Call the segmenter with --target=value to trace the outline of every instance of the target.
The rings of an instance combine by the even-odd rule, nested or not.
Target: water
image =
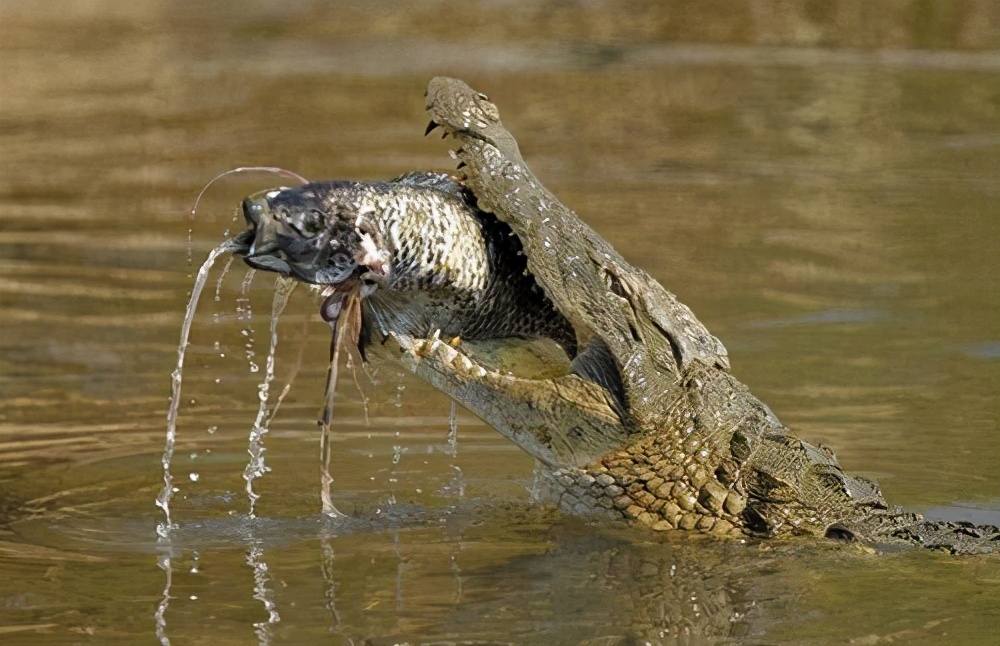
[[[188,349],[190,333],[200,296],[207,281],[210,270],[219,256],[236,248],[232,242],[227,240],[211,251],[197,273],[189,298],[181,328],[176,367],[171,375],[171,396],[168,409],[165,447],[161,461],[164,484],[154,503],[164,512],[164,521],[157,525],[156,532],[160,546],[158,565],[165,573],[166,581],[162,599],[154,614],[156,638],[165,646],[170,643],[165,633],[165,616],[169,603],[173,575],[171,560],[171,532],[176,527],[171,517],[170,501],[179,489],[174,486],[171,468],[176,442],[178,413],[181,402],[181,393],[185,355]],[[248,478],[247,487],[250,497],[250,514],[252,517],[255,499]],[[275,289],[276,303],[281,290]],[[262,456],[260,456],[261,467],[263,468]],[[197,481],[196,475],[190,480]],[[225,270],[229,267],[228,261]]]
[[[341,349],[345,347],[345,342],[356,348],[358,341],[358,332],[360,328],[360,297],[356,290],[344,297],[343,310],[338,309],[335,317],[328,322],[331,328],[330,356],[326,380],[324,406],[320,421],[321,434],[320,445],[320,494],[323,514],[332,518],[345,516],[334,506],[332,494],[332,485],[334,481],[330,468],[332,453],[332,424],[334,416],[334,396],[338,379]],[[367,402],[363,401],[366,425],[368,421]]]
[[[877,478],[888,500],[913,509],[990,521],[1000,504],[998,316],[1000,72],[995,2],[890,3],[876,11],[865,2],[639,3],[623,13],[617,3],[480,3],[448,8],[417,5],[383,10],[306,2],[246,4],[236,13],[205,3],[30,3],[0,3],[0,566],[0,641],[11,644],[188,642],[259,643],[262,627],[273,643],[752,643],[995,643],[1000,568],[995,561],[912,552],[877,557],[815,544],[722,546],[682,537],[658,537],[558,516],[530,504],[533,462],[460,407],[461,449],[454,458],[442,450],[449,425],[449,400],[415,380],[373,364],[380,387],[357,375],[371,401],[341,383],[330,443],[337,505],[349,518],[325,519],[317,486],[317,428],[331,333],[308,298],[291,298],[280,320],[267,425],[267,476],[253,482],[261,498],[252,522],[246,515],[247,432],[258,412],[274,286],[259,275],[248,288],[249,320],[237,321],[233,306],[244,272],[229,271],[218,301],[202,298],[192,324],[173,462],[170,545],[157,543],[165,416],[192,271],[185,262],[189,228],[196,261],[210,253],[245,195],[288,181],[241,173],[213,186],[191,221],[191,196],[209,177],[238,164],[279,164],[311,178],[385,179],[413,169],[451,169],[447,141],[424,137],[423,89],[430,75],[460,75],[495,100],[535,174],[623,254],[674,291],[729,348],[735,374],[799,434],[834,448],[848,470]],[[250,373],[242,329],[254,328],[257,373]],[[462,469],[465,496],[455,496],[453,466]],[[259,590],[250,551],[269,577]],[[298,364],[293,389],[275,398]],[[396,505],[386,506],[394,476]]]
[[[199,298],[207,281],[209,272],[215,261],[222,254],[232,251],[235,247],[230,241],[226,241],[211,251],[197,273],[181,327],[180,340],[177,351],[177,361],[175,369],[171,374],[171,396],[167,414],[167,426],[165,444],[162,460],[163,478],[164,484],[155,502],[164,514],[164,522],[157,526],[157,534],[162,538],[167,538],[173,526],[170,511],[170,502],[176,489],[173,485],[173,477],[170,468],[175,448],[178,412],[181,401],[181,395],[184,361],[191,329]]]
[[[298,283],[292,279],[278,276],[274,283],[274,297],[271,313],[269,341],[269,348],[265,365],[265,375],[258,387],[259,407],[250,433],[247,451],[250,457],[243,474],[249,502],[248,516],[254,519],[256,503],[260,496],[253,489],[254,480],[260,477],[270,470],[265,464],[264,453],[264,438],[269,430],[269,405],[270,385],[275,375],[275,353],[278,342],[277,326],[280,318],[286,307],[288,300]]]
[[[452,399],[449,403],[449,422],[446,453],[454,461],[458,456],[458,432],[457,403]],[[450,466],[454,473],[452,480],[442,491],[451,493],[459,498],[463,497],[465,488],[461,467],[453,462]]]
[[[271,588],[272,584],[267,565],[264,559],[263,550],[256,546],[252,546],[249,552],[246,561],[253,572],[254,582],[254,598],[261,602],[267,614],[267,620],[254,623],[255,632],[259,644],[270,644],[273,637],[274,625],[281,621],[274,598],[274,593]]]

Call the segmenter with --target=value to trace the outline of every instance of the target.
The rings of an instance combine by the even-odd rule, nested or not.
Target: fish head
[[[233,239],[239,247],[236,251],[252,267],[285,275],[310,284],[343,288],[359,282],[364,292],[371,293],[389,270],[388,256],[376,242],[377,235],[368,218],[359,216],[358,184],[353,182],[326,182],[290,188],[280,188],[261,191],[244,198],[241,211],[249,228]]]

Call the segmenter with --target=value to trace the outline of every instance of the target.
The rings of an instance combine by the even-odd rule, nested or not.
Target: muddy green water
[[[268,177],[239,177],[213,188],[194,223],[187,213],[202,183],[229,167],[254,164],[281,165],[313,178],[387,178],[411,169],[448,168],[447,143],[423,136],[422,88],[436,74],[458,75],[492,96],[537,175],[630,259],[676,292],[729,348],[734,372],[801,435],[834,447],[848,470],[877,478],[890,502],[935,514],[997,523],[1000,510],[1000,6],[990,1],[637,3],[587,2],[420,4],[368,3],[34,2],[11,0],[0,4],[0,638],[3,644],[363,644],[880,644],[988,644],[1000,641],[1000,561],[911,551],[880,556],[806,540],[786,545],[730,545],[585,523],[530,506],[531,460],[459,408],[457,458],[449,454],[449,400],[410,378],[377,367],[360,382],[369,406],[342,369],[335,432],[335,503],[353,519],[330,523],[319,518],[317,415],[322,406],[328,329],[300,292],[281,321],[274,393],[304,350],[304,363],[265,443],[268,473],[255,482],[258,519],[249,523],[243,473],[267,351],[273,277],[257,275],[246,299],[239,298],[245,267],[234,264],[213,301],[218,266],[195,319],[179,421],[172,514],[179,527],[168,545],[155,537],[166,410],[181,318],[196,268],[225,232],[243,195],[282,182]]]

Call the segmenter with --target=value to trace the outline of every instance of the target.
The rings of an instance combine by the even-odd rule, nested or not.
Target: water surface
[[[416,381],[379,366],[359,378],[363,396],[342,369],[335,424],[335,503],[352,518],[333,521],[319,517],[317,416],[322,406],[328,328],[300,292],[282,317],[272,392],[279,391],[304,346],[304,364],[266,439],[268,472],[254,482],[257,518],[250,522],[243,474],[268,345],[273,279],[257,276],[246,298],[239,296],[245,269],[234,264],[215,299],[211,279],[194,324],[185,373],[171,507],[178,529],[167,545],[156,539],[160,460],[179,327],[196,268],[229,229],[242,196],[283,181],[243,175],[212,189],[195,222],[187,214],[202,183],[229,167],[257,164],[285,166],[313,179],[383,179],[414,169],[448,168],[447,143],[423,136],[423,87],[436,74],[459,75],[492,97],[539,178],[626,255],[678,294],[730,349],[734,373],[800,435],[835,448],[846,469],[877,478],[890,502],[941,516],[996,523],[1000,501],[998,405],[1000,322],[1000,9],[983,2],[870,3],[641,3],[624,13],[613,3],[467,3],[460,11],[429,3],[406,11],[384,4],[242,3],[239,11],[192,2],[13,3],[0,7],[0,576],[0,638],[6,643],[515,643],[990,643],[1000,631],[1000,566],[996,558],[959,558],[914,551],[879,556],[814,542],[759,546],[660,536],[568,518],[528,504],[533,462],[460,408],[456,458],[449,443],[449,400]]]

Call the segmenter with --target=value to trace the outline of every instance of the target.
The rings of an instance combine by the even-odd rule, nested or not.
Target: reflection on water
[[[626,13],[610,2],[475,3],[443,12],[433,3],[404,9],[308,2],[244,3],[240,10],[185,2],[31,3],[17,0],[0,5],[0,567],[0,640],[13,643],[185,643],[209,636],[218,643],[846,643],[986,643],[997,633],[998,561],[909,552],[877,557],[822,544],[732,545],[591,525],[529,506],[533,463],[488,428],[421,384],[378,365],[359,377],[366,394],[340,384],[333,438],[338,505],[351,517],[325,520],[316,513],[315,448],[329,331],[306,298],[290,298],[278,332],[273,369],[281,384],[295,376],[268,428],[268,477],[254,480],[255,508],[245,496],[246,429],[260,414],[261,350],[249,335],[266,327],[275,292],[267,280],[241,288],[242,271],[219,277],[193,318],[172,469],[170,539],[156,539],[163,425],[177,336],[199,259],[223,240],[242,196],[274,183],[239,174],[213,186],[192,222],[191,199],[207,177],[241,164],[278,164],[316,178],[387,178],[409,170],[448,167],[447,143],[422,138],[424,84],[434,74],[458,74],[492,95],[538,176],[627,255],[677,293],[729,347],[735,373],[801,435],[834,447],[849,470],[878,478],[889,501],[948,517],[994,518],[1000,497],[997,391],[1000,120],[1000,11],[994,2],[958,2],[637,2]]]
[[[272,583],[262,549],[256,546],[251,546],[245,562],[252,568],[254,582],[253,597],[262,603],[267,614],[267,620],[254,623],[254,631],[260,644],[270,644],[273,636],[274,625],[281,621],[274,599],[274,594],[271,589]]]

